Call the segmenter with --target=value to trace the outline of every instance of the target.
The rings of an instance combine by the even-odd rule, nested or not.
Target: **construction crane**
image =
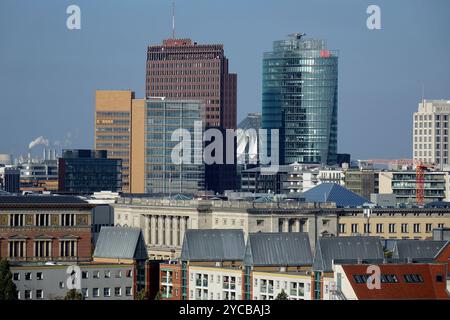
[[[359,164],[366,164],[370,165],[379,164],[393,166],[410,166],[415,167],[416,173],[416,200],[417,204],[422,205],[424,204],[424,192],[425,170],[429,168],[434,169],[435,165],[433,164],[425,163],[420,160],[416,159],[370,159],[368,160],[358,160]]]

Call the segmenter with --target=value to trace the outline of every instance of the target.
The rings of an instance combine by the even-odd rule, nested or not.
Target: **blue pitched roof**
[[[322,183],[303,193],[304,198],[308,202],[335,202],[337,207],[357,207],[369,202],[368,200],[349,190],[343,187],[338,184],[332,183]]]

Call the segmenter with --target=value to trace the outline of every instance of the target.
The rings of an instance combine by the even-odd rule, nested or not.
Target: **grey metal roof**
[[[398,240],[395,245],[393,251],[393,258],[406,259],[410,258],[413,259],[434,258],[439,251],[446,245],[447,241],[425,240],[411,240],[406,239],[404,240]]]
[[[87,202],[77,197],[73,196],[62,196],[42,195],[38,196],[34,195],[28,195],[24,196],[20,195],[15,195],[17,196],[12,195],[10,196],[6,195],[0,197],[0,204],[87,204]]]
[[[249,266],[295,266],[312,265],[313,260],[309,238],[307,233],[254,233],[249,235],[246,248],[244,263]]]
[[[120,227],[107,227],[105,226],[101,228],[93,256],[95,258],[131,259],[139,260],[143,260],[148,258],[146,247],[141,230],[140,228]]]
[[[194,230],[189,229],[185,232],[181,255],[181,261],[242,261],[244,256],[245,250],[244,234],[242,230],[228,229],[216,229]]]
[[[332,264],[333,260],[356,259],[360,259],[364,260],[371,259],[384,259],[384,254],[381,241],[379,237],[355,236],[349,237],[321,237],[317,242],[313,266],[314,270],[326,272],[332,272]]]

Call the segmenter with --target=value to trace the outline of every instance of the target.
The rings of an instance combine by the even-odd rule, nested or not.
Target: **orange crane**
[[[424,180],[425,182],[424,175],[425,169],[430,168],[435,168],[435,165],[422,162],[421,160],[415,159],[371,159],[367,160],[361,160],[358,162],[363,163],[369,164],[398,165],[396,166],[406,165],[415,166],[416,170],[416,200],[417,204],[422,205],[424,204]]]

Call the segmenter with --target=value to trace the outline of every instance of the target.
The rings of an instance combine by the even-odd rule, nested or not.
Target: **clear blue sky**
[[[353,158],[388,158],[411,157],[411,117],[422,95],[422,83],[428,99],[450,98],[450,0],[444,0],[220,0],[177,0],[176,5],[176,28],[178,37],[189,37],[200,43],[223,43],[230,62],[230,71],[238,73],[238,120],[242,119],[248,112],[261,111],[261,67],[262,53],[271,49],[273,40],[281,39],[293,32],[305,32],[308,36],[327,39],[329,48],[340,50],[339,81],[339,115],[338,124],[339,152],[350,152]],[[133,89],[140,98],[144,92],[146,45],[159,43],[171,35],[171,0],[0,0],[0,153],[25,153],[29,142],[41,134],[53,142],[66,140],[66,145],[75,148],[93,148],[94,94],[96,89]],[[382,30],[369,31],[366,27],[366,9],[370,3],[381,6]],[[69,31],[66,27],[66,7],[75,3],[81,7],[82,30]]]

